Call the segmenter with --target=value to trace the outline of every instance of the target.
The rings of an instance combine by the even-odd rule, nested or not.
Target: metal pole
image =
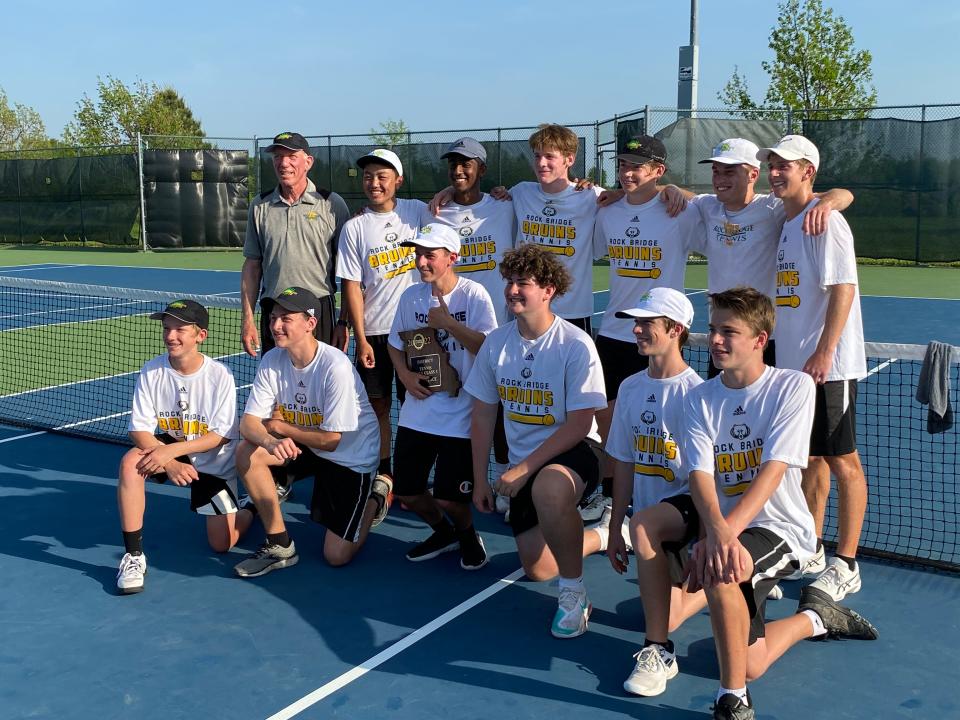
[[[921,208],[922,194],[922,183],[924,159],[924,150],[926,105],[921,105],[921,112],[920,140],[919,155],[919,162],[920,176],[918,180],[916,191],[916,199],[917,203],[916,212],[915,235],[915,264],[920,265],[920,250],[921,242],[920,238],[922,210]]]
[[[497,131],[497,160],[498,172],[497,185],[502,186],[502,149],[501,130],[498,126]]]
[[[330,134],[327,137],[327,150],[328,178],[328,188],[332,193],[336,190],[334,186],[334,179],[332,157],[332,140]]]
[[[81,244],[86,245],[86,237],[83,204],[82,167],[80,160],[80,150],[78,147],[76,151],[78,170],[79,209],[80,215]]]
[[[594,184],[602,186],[603,184],[603,175],[600,152],[599,120],[595,120],[594,125],[594,156],[596,172],[596,176],[593,180]]]
[[[148,250],[147,233],[147,225],[145,207],[145,191],[143,141],[140,133],[138,131],[137,136],[138,169],[139,173],[140,213],[141,251],[145,252]]]
[[[17,205],[18,211],[18,230],[20,245],[24,245],[23,226],[22,189],[21,186],[21,164],[23,159],[21,153],[17,153],[18,157],[14,160],[15,164],[17,179],[17,195],[18,201]]]
[[[255,134],[253,137],[253,150],[254,172],[254,180],[255,184],[254,186],[255,194],[260,193],[261,174],[259,153],[258,144],[258,138]]]

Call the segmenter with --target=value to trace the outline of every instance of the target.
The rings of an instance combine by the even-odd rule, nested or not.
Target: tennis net
[[[125,443],[130,401],[137,373],[145,361],[164,352],[159,323],[148,317],[184,294],[132,290],[4,277],[0,281],[0,422]],[[957,428],[938,434],[927,433],[927,409],[914,400],[925,347],[869,343],[867,347],[869,376],[858,384],[858,444],[868,481],[869,499],[861,546],[867,553],[960,572],[960,549],[958,545]],[[240,349],[240,299],[220,296],[191,296],[210,310],[210,333],[202,348],[205,353],[226,363],[235,374],[241,410],[257,363]],[[705,336],[693,335],[687,353],[690,364],[705,377],[707,364]],[[951,406],[957,408],[960,383],[960,353],[955,351],[951,371]],[[825,538],[835,540],[837,528],[835,490],[828,507]]]

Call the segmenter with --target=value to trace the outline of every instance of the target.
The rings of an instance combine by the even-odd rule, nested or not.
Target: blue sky
[[[86,3],[51,1],[38,5],[18,3],[4,9],[4,41],[0,46],[0,85],[11,99],[39,110],[50,135],[58,136],[84,93],[94,96],[97,76],[113,75],[130,84],[138,78],[179,90],[211,136],[268,136],[287,128],[308,133],[365,133],[387,118],[403,119],[412,130],[524,126],[546,121],[571,123],[597,120],[647,105],[675,107],[677,48],[689,40],[689,1],[654,2],[610,0],[599,2],[488,0],[484,2],[289,2],[273,4],[204,0],[140,3],[96,0]],[[952,73],[960,64],[960,5],[954,0],[917,0],[906,13],[903,4],[885,0],[825,0],[852,26],[857,46],[872,51],[874,79],[881,105],[960,102],[960,88]],[[716,95],[737,65],[748,80],[754,97],[762,96],[767,82],[759,63],[771,57],[767,39],[777,16],[773,0],[700,0],[700,106],[719,107]]]

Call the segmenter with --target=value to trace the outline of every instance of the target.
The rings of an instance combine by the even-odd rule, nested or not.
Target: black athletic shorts
[[[586,441],[581,441],[572,448],[550,459],[532,473],[530,479],[510,501],[510,525],[515,537],[537,526],[539,521],[532,497],[532,488],[542,467],[555,464],[565,466],[577,474],[586,485],[580,499],[589,497],[597,487],[599,480],[599,462],[597,454]]]
[[[399,403],[403,402],[406,390],[396,374],[388,349],[388,335],[373,335],[366,338],[374,351],[375,367],[369,370],[360,363],[359,358],[355,360],[355,366],[367,392],[368,398],[372,400],[377,399],[389,398],[394,382],[396,389],[396,397]]]
[[[232,514],[237,512],[238,485],[236,475],[229,478],[221,478],[198,470],[198,479],[190,484],[190,506],[192,511],[202,515],[219,515]],[[168,434],[162,434],[156,437],[165,444],[169,445],[180,441]],[[159,473],[149,477],[152,482],[164,483],[169,479],[166,473]],[[188,456],[184,455],[174,458],[179,462],[193,465]]]
[[[360,473],[317,455],[307,446],[297,443],[301,451],[300,455],[285,465],[272,467],[275,476],[283,474],[295,481],[310,477],[315,478],[310,508],[312,519],[343,539],[352,542],[358,542],[363,513],[371,492],[374,473]]]
[[[816,387],[815,411],[811,435],[810,456],[832,457],[849,454],[856,450],[856,410],[857,380],[830,381]]]
[[[591,316],[588,316],[580,318],[563,318],[568,322],[579,328],[588,334],[592,334],[592,329]]]
[[[321,342],[330,345],[332,341],[334,324],[335,305],[333,296],[327,295],[319,298],[320,303],[314,335]],[[270,315],[273,305],[273,299],[263,297],[260,301],[261,310],[260,323],[261,347],[261,357],[276,346],[270,328]]]
[[[800,568],[797,560],[786,557],[793,552],[787,542],[770,530],[755,527],[744,530],[739,536],[739,540],[749,553],[754,563],[753,575],[750,580],[740,584],[750,615],[750,628],[748,645],[754,644],[757,639],[765,636],[765,607],[768,593],[780,580],[788,578]]]
[[[649,364],[649,357],[640,354],[636,343],[622,341],[600,335],[596,339],[596,346],[604,376],[606,396],[607,401],[616,399],[620,384],[628,377],[647,368]]]
[[[763,356],[763,360],[765,364],[772,367],[776,367],[776,358],[775,339],[770,339],[764,349]],[[708,351],[708,367],[707,376],[709,380],[718,375],[720,371],[714,366],[712,359]]]
[[[471,443],[469,438],[440,436],[400,426],[396,431],[393,460],[394,496],[412,496],[426,492],[431,468],[434,468],[433,496],[438,499],[464,503],[472,502],[473,478]]]

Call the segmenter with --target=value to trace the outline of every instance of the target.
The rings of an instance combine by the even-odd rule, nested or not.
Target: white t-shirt
[[[805,214],[819,200],[815,199],[803,211],[783,226],[776,263],[776,310],[777,366],[800,370],[815,350],[824,327],[831,285],[850,284],[855,288],[854,299],[835,351],[828,381],[864,378],[867,373],[854,242],[849,226],[840,213],[834,211],[829,215],[827,231],[819,237],[803,234],[802,225]]]
[[[703,383],[702,378],[689,367],[678,375],[663,379],[650,378],[646,369],[627,378],[620,385],[610,430],[605,447],[606,452],[617,460],[634,464],[633,504],[634,512],[653,505],[665,498],[688,492],[689,487],[687,470],[683,462],[679,446],[683,431],[683,400],[688,390]]]
[[[617,202],[599,210],[594,233],[594,253],[596,257],[610,256],[610,294],[599,334],[625,342],[634,342],[634,320],[615,318],[616,312],[635,307],[643,294],[654,287],[669,287],[683,292],[687,258],[691,250],[701,251],[703,240],[703,229],[699,214],[689,207],[673,219],[667,214],[666,205],[657,196],[645,203],[637,205],[628,204],[626,196]]]
[[[236,387],[232,373],[225,365],[204,355],[200,370],[185,376],[170,367],[169,357],[165,354],[147,361],[138,375],[133,396],[129,431],[155,432],[157,428],[175,438],[188,441],[197,439],[211,431],[230,441],[206,452],[188,455],[195,470],[225,479],[236,478],[234,455],[238,436]]]
[[[441,209],[436,221],[449,225],[459,232],[461,239],[461,252],[456,267],[457,273],[481,284],[487,291],[493,303],[498,326],[507,322],[506,304],[504,298],[504,281],[499,269],[504,251],[514,246],[516,221],[514,207],[512,201],[497,201],[485,193],[479,203],[466,206],[449,203]]]
[[[719,376],[691,390],[685,398],[685,421],[681,450],[688,472],[700,471],[715,477],[721,512],[727,516],[750,486],[762,464],[771,461],[783,462],[788,466],[778,487],[747,526],[766,528],[787,542],[797,560],[802,564],[815,550],[816,539],[813,520],[801,489],[801,469],[806,467],[815,406],[815,385],[807,374],[766,366],[762,376],[746,388],[734,389],[726,387]]]
[[[594,344],[588,334],[557,316],[554,322],[544,334],[532,341],[521,337],[515,320],[495,330],[485,340],[464,388],[469,394],[487,404],[499,402],[503,405],[510,464],[516,465],[528,456],[562,425],[570,411],[586,409],[603,409],[607,405],[602,371]],[[590,437],[599,440],[592,432]]]
[[[727,211],[714,194],[695,196],[690,202],[700,213],[704,224],[705,242],[703,253],[708,259],[708,292],[717,293],[739,286],[753,287],[774,298],[774,276],[770,273],[776,262],[777,244],[785,218],[782,201],[771,194],[756,194],[746,207],[738,211]]]
[[[555,253],[567,268],[573,281],[569,290],[562,296],[553,300],[551,310],[561,318],[576,319],[593,316],[592,265],[593,255],[592,241],[597,209],[597,198],[603,189],[595,186],[592,190],[576,191],[572,183],[560,193],[545,193],[538,182],[521,182],[510,189],[517,220],[517,245],[526,242],[534,242]]]
[[[461,389],[456,398],[444,391],[434,393],[425,399],[417,399],[408,393],[400,409],[399,425],[430,434],[464,438],[470,438],[471,397]],[[480,284],[465,278],[458,278],[457,284],[451,292],[443,297],[451,316],[469,328],[487,335],[497,327],[493,305],[487,292]],[[432,295],[432,286],[427,283],[420,283],[407,289],[401,297],[388,340],[393,347],[402,351],[405,344],[398,333],[426,326],[427,313],[431,307],[439,307],[439,302]],[[468,376],[476,358],[451,335],[439,329],[436,334],[441,345],[449,354],[449,361],[463,383]]]
[[[342,433],[337,449],[330,451],[310,448],[314,454],[360,473],[373,472],[379,463],[379,427],[361,380],[348,356],[336,349],[319,342],[317,353],[312,361],[302,369],[295,368],[284,348],[274,348],[264,355],[258,367],[244,413],[263,419],[269,419],[278,403],[283,406],[284,420],[300,428]]]
[[[413,240],[421,227],[433,221],[426,204],[419,200],[397,198],[394,211],[382,213],[365,210],[362,215],[352,218],[345,223],[340,235],[337,261],[337,276],[343,279],[359,281],[363,287],[365,335],[369,336],[384,335],[389,332],[399,297],[406,288],[420,279],[415,267],[415,248],[401,247],[401,243]]]

